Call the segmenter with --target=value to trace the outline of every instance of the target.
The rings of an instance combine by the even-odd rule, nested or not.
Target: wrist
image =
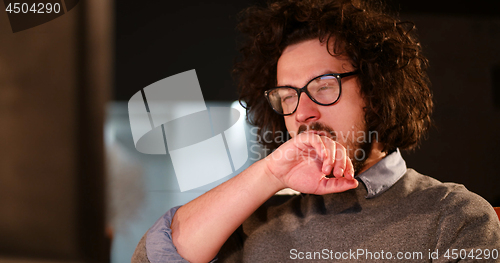
[[[275,193],[287,187],[284,183],[275,176],[269,167],[269,161],[271,161],[267,158],[264,158],[258,162],[261,167],[262,174],[263,178],[262,180],[266,183],[266,185],[270,187],[274,192]]]

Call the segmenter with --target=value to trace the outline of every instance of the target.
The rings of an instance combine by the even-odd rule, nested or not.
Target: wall
[[[109,31],[112,18],[111,1],[85,1],[66,14],[50,22],[16,33],[12,33],[6,12],[0,10],[0,212],[0,262],[34,262],[41,260],[64,262],[104,262],[108,259],[109,243],[104,234],[104,186],[103,129],[104,107],[110,89],[111,63],[111,35]]]
[[[479,194],[496,206],[500,206],[500,173],[495,165],[500,159],[500,138],[498,134],[500,127],[500,105],[495,105],[494,92],[500,90],[493,82],[494,73],[492,69],[500,63],[500,19],[495,17],[434,15],[412,15],[402,15],[402,17],[415,22],[424,50],[430,61],[429,75],[431,79],[435,105],[435,128],[431,130],[429,137],[415,153],[405,155],[409,166],[423,173],[441,180],[462,183],[470,190]]]

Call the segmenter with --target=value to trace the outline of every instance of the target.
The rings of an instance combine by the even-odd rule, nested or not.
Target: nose
[[[295,113],[295,118],[297,122],[302,123],[307,123],[317,121],[320,117],[320,113],[318,107],[321,106],[317,104],[310,99],[307,95],[308,94],[303,93],[300,97],[299,103],[297,109]]]

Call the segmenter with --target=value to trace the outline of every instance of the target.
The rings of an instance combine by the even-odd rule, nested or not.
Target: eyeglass
[[[316,77],[311,80],[302,88],[297,88],[289,86],[280,86],[268,90],[264,93],[266,98],[275,112],[281,115],[285,116],[293,114],[298,107],[300,96],[302,92],[306,93],[309,98],[318,105],[327,106],[335,104],[339,100],[341,93],[341,79],[358,73],[358,71],[351,71],[353,72],[341,73],[342,74],[334,73],[324,74]]]

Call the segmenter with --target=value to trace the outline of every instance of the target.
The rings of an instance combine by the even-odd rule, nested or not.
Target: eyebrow
[[[301,88],[308,83],[313,79],[319,76],[327,74],[343,74],[341,73],[334,72],[330,70],[323,70],[325,71],[320,71],[324,73],[316,74],[316,73],[313,75],[308,77],[306,82],[301,87],[297,87],[294,85],[289,84],[279,85],[275,85],[278,87],[288,87]]]

